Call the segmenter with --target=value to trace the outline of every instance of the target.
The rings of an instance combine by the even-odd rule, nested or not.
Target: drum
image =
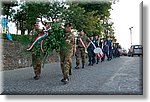
[[[101,48],[98,47],[94,49],[94,53],[96,54],[99,53],[103,53]]]
[[[104,55],[101,48],[98,47],[94,49],[94,53],[95,53],[97,58],[102,58]]]

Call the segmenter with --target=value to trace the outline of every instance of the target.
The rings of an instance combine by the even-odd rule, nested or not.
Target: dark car
[[[129,50],[128,55],[128,56],[132,56],[133,57],[135,55],[139,55],[137,56],[143,55],[143,49],[142,45],[132,45]]]

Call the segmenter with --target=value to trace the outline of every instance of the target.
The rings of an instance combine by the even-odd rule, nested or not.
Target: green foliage
[[[38,56],[37,57],[37,58],[41,58],[41,56],[43,56],[43,60],[41,60],[43,63],[44,64],[46,59],[49,54],[55,50],[55,52],[56,50],[59,54],[60,50],[67,50],[68,47],[65,40],[65,36],[64,29],[62,28],[60,23],[53,23],[51,27],[52,29],[50,31],[50,35],[47,37],[46,38],[44,41],[44,53],[42,52],[41,47],[41,42],[37,42],[31,50],[31,53]]]
[[[81,29],[83,29],[88,36],[89,36],[95,32],[96,33],[100,35],[102,28],[101,24],[100,23],[99,15],[96,15],[97,11],[86,12],[86,10],[82,7],[81,7],[77,4],[71,4],[68,11],[69,11],[68,16],[69,14],[68,19],[68,21],[72,23],[74,28],[78,30]]]
[[[51,33],[45,40],[45,51],[48,52],[55,50],[58,52],[60,52],[60,51],[62,48],[65,49],[67,48],[66,41],[65,42],[65,37],[64,28],[63,30],[60,23],[53,23],[52,25],[52,29]]]
[[[85,22],[84,14],[85,10],[82,8],[77,5],[79,4],[71,4],[68,10],[68,14],[67,18],[66,18],[68,22],[71,22],[74,28],[75,29],[80,30],[78,29],[83,29],[83,26]]]
[[[14,13],[14,9],[12,9],[12,7],[17,6],[17,0],[10,1],[4,0],[1,1],[2,6],[1,4],[2,8],[1,6],[2,14],[7,16],[7,19],[9,15],[11,18],[13,11]]]
[[[111,4],[113,3],[109,2],[94,2],[96,3],[92,2],[82,2],[84,3],[79,3],[79,6],[84,8],[86,13],[87,12],[97,11],[95,14],[95,15],[99,15],[100,19],[103,20],[111,15],[110,14]]]
[[[85,31],[87,34],[89,36],[94,33],[98,33],[96,34],[100,35],[102,28],[100,24],[99,16],[95,16],[93,15],[97,12],[94,11],[93,12],[89,12],[85,13],[85,15],[84,16],[86,21],[84,27]]]

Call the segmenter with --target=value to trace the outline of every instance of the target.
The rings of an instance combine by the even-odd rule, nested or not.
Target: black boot
[[[82,68],[84,68],[84,64],[82,64]]]
[[[79,69],[78,65],[77,67],[76,65],[75,69]]]
[[[37,75],[33,77],[35,78],[33,79],[38,80],[40,77],[41,76]]]
[[[67,84],[69,82],[69,78],[65,79],[62,79],[61,82],[64,82],[62,83]]]
[[[69,70],[69,75],[72,75],[71,68]]]
[[[89,63],[88,66],[91,66],[91,63]]]

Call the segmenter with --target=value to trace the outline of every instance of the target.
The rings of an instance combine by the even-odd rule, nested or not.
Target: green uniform
[[[76,55],[75,53],[76,59],[76,64],[78,68],[80,64],[80,57],[82,60],[82,65],[86,64],[85,63],[86,56],[85,49],[83,45],[80,40],[80,36],[78,36],[76,42]],[[82,36],[81,37],[81,38],[85,46],[90,42],[89,38],[85,35],[84,35]]]
[[[70,72],[72,67],[72,63],[73,49],[75,43],[73,42],[75,42],[74,39],[75,39],[74,35],[70,32],[71,33],[65,33],[65,37],[66,43],[67,48],[63,48],[62,46],[60,53],[60,62],[63,75],[64,79],[68,79],[69,75]]]
[[[33,67],[35,76],[40,76],[41,74],[41,61],[40,57],[39,59],[40,55],[34,55],[33,53],[32,57]]]
[[[32,54],[32,63],[35,76],[40,76],[41,74],[41,69],[42,57],[42,53],[40,48],[41,46],[40,42],[37,42],[33,47],[31,50],[34,50],[35,53]],[[37,35],[43,32],[40,30],[39,30],[37,31],[31,32],[33,33],[32,36],[32,40],[30,41],[32,41],[37,37],[35,36],[39,36]]]

